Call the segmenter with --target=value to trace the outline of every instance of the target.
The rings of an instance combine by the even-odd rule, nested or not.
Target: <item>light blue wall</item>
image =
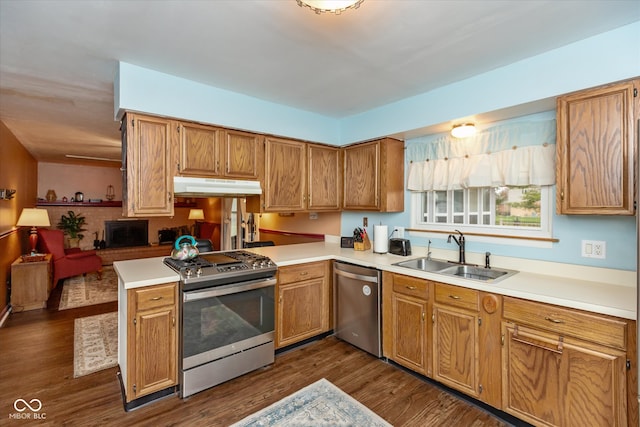
[[[243,95],[122,62],[120,62],[117,75],[114,81],[115,104],[115,116],[118,120],[125,110],[136,111],[212,124],[261,133],[272,134],[337,145],[340,141],[339,124],[336,119]]]

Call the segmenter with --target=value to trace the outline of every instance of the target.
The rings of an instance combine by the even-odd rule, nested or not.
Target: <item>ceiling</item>
[[[348,116],[428,91],[609,30],[640,20],[639,0],[548,0],[495,1],[459,0],[365,0],[361,7],[339,15],[317,14],[291,0],[244,0],[188,1],[112,0],[60,1],[0,0],[0,118],[39,162],[72,162],[65,154],[119,159],[120,153],[119,124],[113,120],[113,82],[118,60],[276,103],[336,118]]]

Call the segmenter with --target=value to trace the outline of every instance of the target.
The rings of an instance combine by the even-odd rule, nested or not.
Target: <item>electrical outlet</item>
[[[400,238],[404,238],[404,234],[405,230],[404,227],[399,226],[395,226],[394,229],[394,237]]]
[[[606,259],[606,241],[582,240],[582,248],[581,253],[582,257],[602,259]]]
[[[368,219],[367,217],[363,217],[363,227],[366,227],[364,228],[368,227]]]

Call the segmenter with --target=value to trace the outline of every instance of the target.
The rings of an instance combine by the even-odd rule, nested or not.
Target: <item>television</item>
[[[105,240],[107,248],[116,248],[142,246],[148,246],[148,220],[118,220],[114,221],[105,221]]]

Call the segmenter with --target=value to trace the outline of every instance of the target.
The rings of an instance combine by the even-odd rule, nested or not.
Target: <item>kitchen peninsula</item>
[[[637,377],[635,338],[636,299],[635,272],[499,257],[492,259],[494,267],[518,270],[517,274],[496,282],[483,282],[405,268],[393,264],[426,254],[426,248],[414,247],[414,257],[407,257],[341,248],[338,242],[328,242],[253,248],[252,252],[269,257],[280,268],[337,260],[383,270],[383,351],[386,358],[533,424],[544,422],[561,425],[569,409],[555,403],[551,411],[553,419],[544,419],[545,413],[524,403],[533,401],[548,406],[549,402],[569,402],[577,408],[591,407],[585,414],[599,418],[609,417],[624,424],[638,413],[634,393]],[[145,290],[175,285],[180,279],[178,274],[164,265],[160,258],[114,262],[114,268],[118,274],[121,299],[130,290]],[[544,391],[513,388],[512,383],[527,377],[523,367],[511,362],[529,355],[538,375],[558,378],[558,384],[550,384]],[[570,371],[574,382],[577,376],[589,383],[589,389],[576,392],[581,395],[564,396],[565,374]],[[400,329],[396,320],[410,307],[421,307],[417,327],[404,326]],[[133,355],[127,354],[124,330],[119,329],[119,362],[121,371]],[[455,340],[466,339],[465,346],[443,341],[442,327],[456,327],[451,335]],[[433,258],[455,260],[457,252],[437,249]],[[598,370],[597,382],[577,361],[584,359]],[[485,254],[467,253],[467,263],[483,264]],[[453,349],[445,356],[464,358],[460,360],[445,360],[437,350],[450,343]],[[402,335],[409,329],[424,333],[419,341]],[[556,357],[555,368],[538,361]],[[443,370],[443,366],[463,366],[461,372]],[[456,355],[457,348],[474,349]],[[412,354],[420,359],[413,364]]]

